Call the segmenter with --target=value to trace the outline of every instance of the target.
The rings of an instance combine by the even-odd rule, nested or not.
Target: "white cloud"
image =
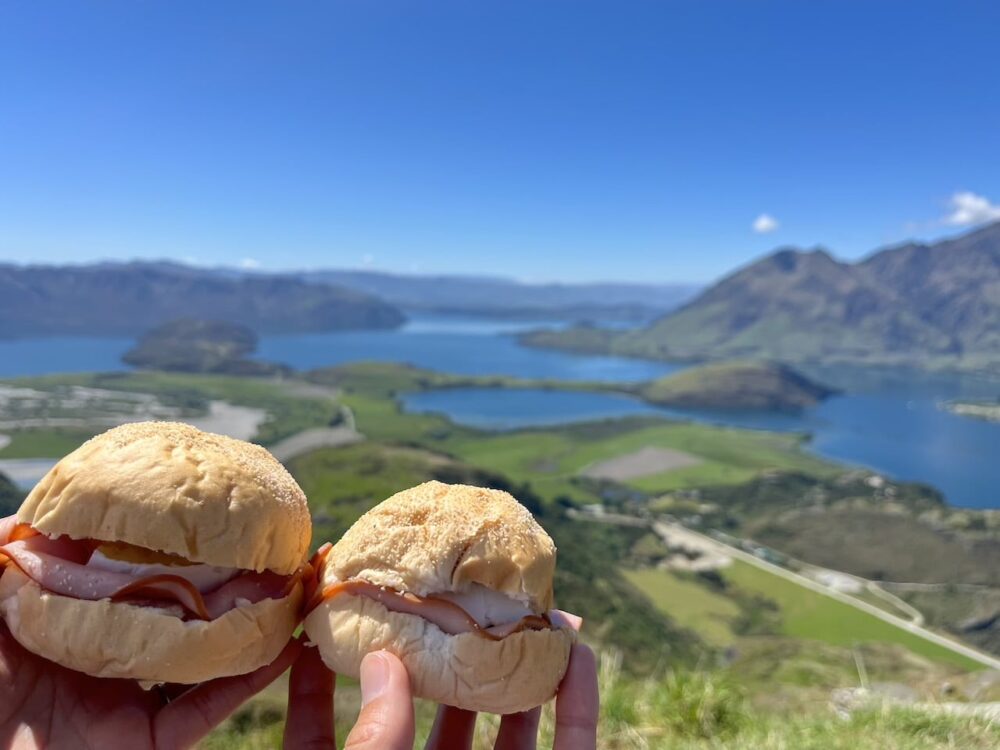
[[[246,270],[254,270],[260,268],[261,264],[256,258],[246,257],[241,259],[238,263],[239,268]]]
[[[986,197],[967,191],[955,193],[950,199],[951,211],[945,218],[944,222],[951,225],[964,226],[979,224],[992,221],[1000,220],[1000,205],[991,203]]]
[[[766,234],[775,231],[779,226],[778,220],[765,213],[761,213],[754,221],[752,225],[753,231],[759,234]]]

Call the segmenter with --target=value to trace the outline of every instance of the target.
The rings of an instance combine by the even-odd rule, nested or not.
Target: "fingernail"
[[[390,676],[390,666],[384,654],[380,652],[366,654],[361,664],[360,675],[362,699],[362,706],[365,706],[385,693],[388,687]]]

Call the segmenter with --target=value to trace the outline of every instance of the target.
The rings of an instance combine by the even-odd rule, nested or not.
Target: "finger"
[[[289,683],[287,716],[284,734],[284,750],[335,750],[335,740],[333,702],[335,687],[335,676],[323,663],[318,648],[304,647],[292,668]]]
[[[519,750],[523,748],[527,750],[534,750],[537,743],[537,736],[541,707],[527,711],[503,716],[495,745],[493,750]]]
[[[471,749],[477,716],[475,712],[442,705],[438,710],[432,730],[425,746],[425,750],[464,750]]]
[[[553,750],[595,750],[597,739],[597,723],[599,708],[596,661],[593,653],[589,647],[578,643],[573,647],[567,672],[561,684],[556,700],[556,726]]]
[[[360,676],[362,699],[362,708],[357,722],[348,737],[344,750],[412,750],[415,731],[414,727],[413,704],[408,675],[401,661],[396,657],[383,651],[366,654],[361,665]]]
[[[273,662],[249,674],[223,678],[204,683],[185,693],[157,713],[154,722],[155,747],[169,749],[190,747],[212,730],[245,701],[260,691],[282,674],[294,662],[302,647],[298,640],[289,642]]]
[[[577,631],[581,630],[583,623],[583,618],[575,614],[560,610],[550,610],[548,614],[551,622],[554,627],[565,627]]]
[[[6,544],[9,540],[10,535],[17,525],[17,519],[15,515],[0,518],[0,544]]]

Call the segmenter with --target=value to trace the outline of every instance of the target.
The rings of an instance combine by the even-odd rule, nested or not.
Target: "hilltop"
[[[576,351],[602,352],[669,360],[736,358],[773,359],[791,362],[834,362],[979,368],[1000,366],[1000,226],[999,222],[964,235],[929,244],[909,243],[876,252],[856,264],[839,261],[824,249],[802,250],[786,247],[727,276],[681,308],[636,331],[616,332],[578,326],[563,332],[545,331],[525,335],[523,343]]]
[[[691,368],[639,386],[636,391],[645,401],[667,406],[729,410],[761,410],[796,411],[813,406],[833,394],[833,390],[809,379],[786,365],[768,362],[734,361]]]
[[[243,324],[257,333],[284,333],[397,327],[405,320],[398,308],[364,293],[324,283],[313,283],[289,276],[267,275],[228,276],[211,270],[166,263],[138,263],[81,266],[37,266],[0,265],[0,338],[57,335],[136,336],[155,326],[184,316]]]
[[[245,326],[233,323],[185,318],[161,325],[143,334],[134,348],[125,353],[122,358],[125,363],[142,369],[194,373],[212,373],[259,376],[289,373],[289,368],[272,363],[247,359],[257,348],[257,335]]]

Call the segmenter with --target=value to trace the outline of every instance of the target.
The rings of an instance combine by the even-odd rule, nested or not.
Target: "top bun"
[[[554,544],[529,511],[506,492],[463,485],[448,485],[434,480],[396,494],[363,515],[330,551],[324,570],[324,581],[358,579],[420,595],[463,590],[476,583],[519,600],[539,614],[552,607],[552,590],[556,550]]]
[[[46,535],[120,542],[179,555],[191,561],[219,566],[291,574],[304,562],[311,539],[311,523],[305,495],[281,464],[265,448],[177,423],[149,422],[119,426],[91,439],[55,465],[27,496],[16,517]]]

